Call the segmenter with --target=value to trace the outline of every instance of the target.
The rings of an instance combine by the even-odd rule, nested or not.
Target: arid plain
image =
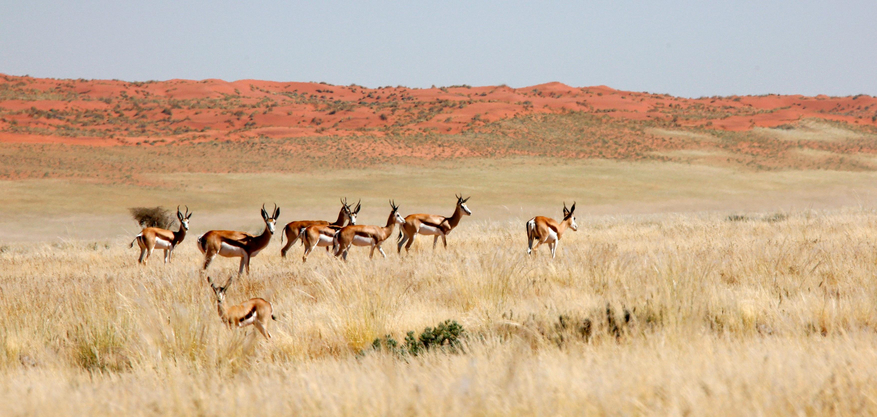
[[[3,76],[0,97],[0,415],[583,415],[861,415],[877,413],[877,289],[877,245],[873,238],[877,220],[877,99],[868,96],[840,97],[763,96],[686,99],[600,87],[575,88],[556,83],[526,88],[457,86],[417,89],[215,80],[130,83],[121,81],[51,80]],[[281,206],[280,225],[304,218],[334,220],[342,197],[363,202],[358,224],[385,224],[392,198],[403,213],[452,214],[455,192],[469,197],[472,211],[448,237],[449,248],[432,251],[432,240],[421,235],[410,254],[396,254],[396,232],[383,246],[389,257],[369,260],[366,248],[354,248],[346,264],[318,250],[303,265],[298,244],[282,259],[278,234],[252,262],[252,273],[236,279],[228,291],[231,304],[262,296],[275,306],[270,341],[251,328],[229,329],[221,324],[194,240],[211,228],[261,233],[260,204]],[[131,207],[181,204],[192,209],[191,231],[168,265],[157,252],[147,266],[138,266],[130,241],[140,231],[126,210]],[[544,246],[527,258],[524,222],[536,214],[559,218],[563,204],[575,201],[578,230],[564,233],[555,260]],[[404,339],[450,320],[464,328],[457,343],[411,351]],[[218,258],[208,274],[223,281],[237,274],[237,259]]]

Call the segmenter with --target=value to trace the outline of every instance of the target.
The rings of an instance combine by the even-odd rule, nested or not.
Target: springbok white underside
[[[332,237],[321,234],[320,233],[319,239],[317,243],[317,246],[323,247],[327,247],[332,245],[333,241]]]
[[[359,236],[358,235],[353,237],[352,244],[355,246],[370,246],[374,245],[374,240],[370,238]]]
[[[157,249],[169,249],[172,247],[171,242],[168,241],[160,238],[156,237],[155,241],[155,245],[154,248]]]
[[[430,225],[423,224],[421,223],[418,233],[422,235],[443,235],[442,231],[438,228]]]
[[[238,327],[244,327],[254,323],[256,319],[256,314],[252,314],[248,319],[243,320],[238,323]]]
[[[558,238],[556,231],[550,228],[549,227],[549,232],[548,234],[543,241],[545,243],[557,242]]]
[[[242,248],[222,242],[218,254],[224,257],[242,257],[246,255],[246,251]],[[255,252],[250,255],[255,256],[257,252]]]

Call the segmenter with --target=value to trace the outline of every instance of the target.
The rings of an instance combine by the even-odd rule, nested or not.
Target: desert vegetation
[[[369,415],[602,414],[859,415],[875,413],[877,294],[871,281],[877,270],[873,237],[877,213],[862,208],[821,211],[578,217],[580,232],[566,235],[554,261],[545,252],[527,258],[524,219],[467,221],[454,235],[454,244],[444,251],[415,245],[411,256],[369,260],[365,251],[352,251],[347,264],[317,252],[307,264],[280,258],[275,242],[228,291],[229,304],[261,296],[272,303],[276,317],[269,342],[251,328],[229,330],[218,318],[213,293],[199,269],[200,257],[193,244],[180,246],[174,263],[137,267],[134,254],[121,239],[2,245],[0,252],[2,296],[0,323],[1,414],[139,414],[278,415],[301,414]],[[218,260],[212,274],[223,280],[236,273],[236,262]]]

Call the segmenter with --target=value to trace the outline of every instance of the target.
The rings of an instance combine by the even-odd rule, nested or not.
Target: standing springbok
[[[577,231],[577,226],[574,215],[575,201],[569,210],[564,203],[563,214],[563,220],[559,223],[553,219],[541,216],[535,217],[527,222],[526,226],[528,241],[528,255],[540,245],[543,243],[548,243],[553,258],[555,257],[556,247],[566,229],[570,227],[573,231]],[[532,245],[535,239],[537,241],[536,246]]]
[[[355,209],[351,209],[346,199],[341,199],[342,207],[339,212],[337,220],[333,223],[323,220],[310,220],[294,221],[287,224],[284,228],[281,237],[281,244],[283,244],[283,238],[286,237],[287,243],[281,248],[281,256],[285,257],[290,248],[301,236],[301,230],[309,226],[320,225],[331,225],[339,227],[345,226],[345,223],[350,224],[355,224],[355,217],[362,205],[358,203]]]
[[[472,214],[471,210],[465,204],[471,196],[463,199],[461,195],[456,195],[457,199],[456,207],[454,212],[451,217],[446,217],[438,215],[422,214],[411,214],[405,217],[405,223],[401,225],[397,243],[397,252],[401,253],[402,246],[405,245],[406,252],[408,252],[417,234],[428,235],[434,235],[433,249],[435,249],[437,244],[438,238],[441,237],[445,248],[447,248],[446,236],[458,225],[464,214],[468,216]]]
[[[280,209],[275,205],[274,216],[269,216],[263,204],[261,214],[266,226],[262,234],[257,237],[246,233],[237,231],[217,230],[208,231],[198,239],[198,249],[205,255],[204,270],[206,270],[214,258],[218,255],[225,257],[241,257],[239,275],[243,273],[245,267],[248,275],[250,272],[249,261],[268,245],[275,230],[276,219],[280,216]]]
[[[385,240],[391,236],[396,224],[403,224],[405,221],[398,212],[398,208],[393,201],[390,201],[391,210],[386,227],[362,225],[356,225],[346,226],[336,233],[333,242],[334,253],[337,258],[340,254],[346,260],[349,249],[351,245],[360,246],[371,246],[370,259],[372,258],[376,247],[386,259],[386,255],[380,246]]]
[[[186,205],[186,214],[181,213],[178,205],[177,210],[177,217],[180,222],[180,227],[178,231],[174,232],[164,229],[156,227],[150,227],[142,229],[140,233],[134,238],[129,247],[133,247],[135,241],[137,242],[141,250],[140,257],[138,262],[145,265],[155,248],[164,250],[164,263],[169,263],[174,248],[183,241],[189,228],[189,219],[192,215]]]
[[[273,307],[269,302],[261,298],[253,298],[241,304],[229,307],[224,306],[225,293],[232,281],[233,277],[229,278],[228,282],[223,287],[217,287],[212,280],[208,275],[207,279],[213,291],[217,301],[217,307],[220,319],[229,327],[244,327],[252,324],[266,339],[270,339],[271,336],[267,329],[269,319],[277,320],[273,314]]]
[[[301,239],[304,247],[304,251],[302,261],[305,263],[309,255],[317,246],[326,247],[327,251],[333,244],[335,234],[343,227],[333,224],[313,225],[303,228],[298,235]],[[350,217],[348,225],[356,225],[356,217],[362,206],[358,203],[355,209],[350,213]]]

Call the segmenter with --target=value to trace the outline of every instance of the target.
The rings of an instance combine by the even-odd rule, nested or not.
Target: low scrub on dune
[[[433,250],[426,239],[419,240],[408,254],[398,255],[387,241],[388,258],[368,259],[367,250],[353,247],[347,263],[338,261],[317,250],[305,265],[294,256],[283,259],[274,243],[252,260],[252,273],[235,280],[226,297],[231,305],[259,296],[272,303],[276,317],[268,341],[251,327],[230,329],[222,325],[195,246],[189,241],[176,250],[173,263],[139,266],[126,241],[8,244],[0,252],[0,376],[0,414],[104,415],[108,414],[241,415],[673,415],[704,414],[743,415],[864,415],[877,413],[877,290],[872,282],[877,270],[873,234],[877,213],[862,208],[828,212],[732,213],[589,218],[580,214],[578,231],[565,234],[554,260],[544,246],[527,258],[524,219],[508,222],[468,221],[451,236],[448,249]],[[237,272],[237,261],[220,258],[211,266],[210,275],[221,282]]]

